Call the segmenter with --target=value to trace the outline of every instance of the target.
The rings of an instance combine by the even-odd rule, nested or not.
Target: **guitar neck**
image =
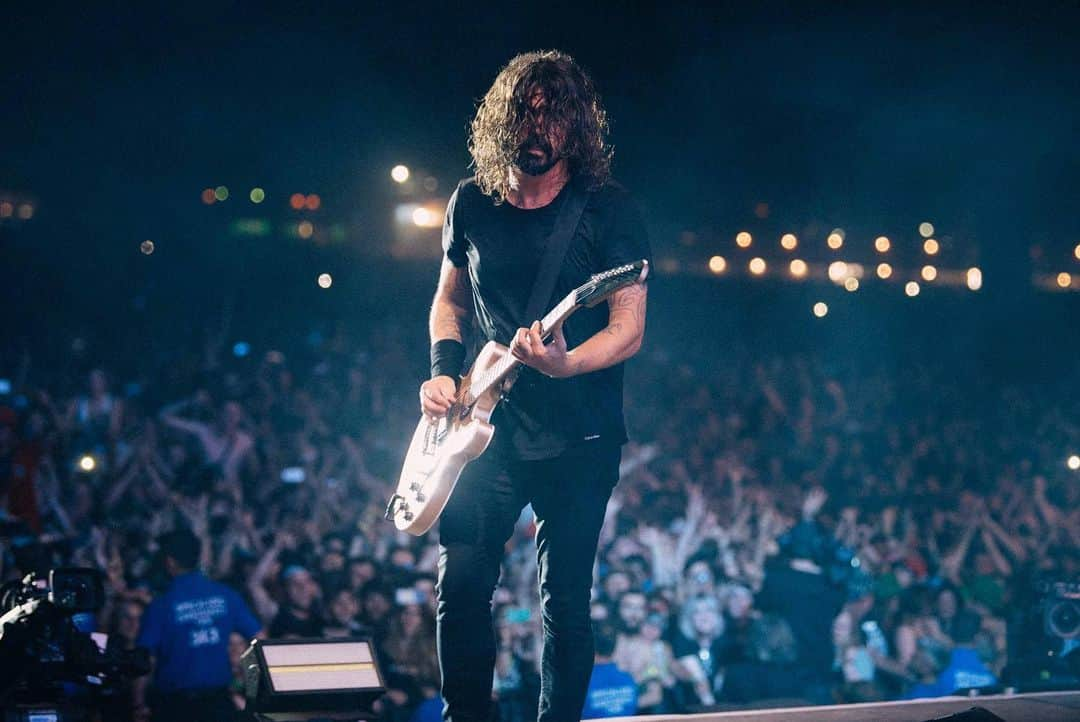
[[[508,354],[499,361],[472,379],[467,391],[464,401],[465,405],[470,405],[490,390],[503,383],[507,376],[519,366],[520,362],[512,356]],[[575,301],[575,293],[571,292],[540,320],[541,328],[541,339],[547,340],[555,326],[564,321],[580,307]]]

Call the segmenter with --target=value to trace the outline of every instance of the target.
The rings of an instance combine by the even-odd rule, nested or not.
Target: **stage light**
[[[330,288],[332,284],[333,280],[331,274],[327,273],[323,273],[318,276],[317,282],[320,287],[324,289]]]
[[[222,202],[228,199],[229,195],[228,187],[222,185],[215,188],[214,191],[214,195],[216,200]]]
[[[305,203],[306,208],[313,211],[319,209],[321,205],[321,198],[316,194],[311,194],[306,196]]]
[[[235,343],[232,350],[235,357],[240,358],[246,357],[250,352],[250,345],[246,342],[240,341]]]
[[[297,226],[297,232],[300,237],[304,239],[308,239],[312,237],[314,230],[313,224],[307,220],[300,222]]]
[[[805,277],[808,269],[807,264],[802,259],[795,259],[790,262],[789,267],[792,276],[799,278]]]
[[[1069,288],[1072,283],[1072,277],[1070,273],[1062,272],[1057,275],[1057,283],[1059,287],[1064,288]]]
[[[766,269],[766,263],[764,259],[760,257],[756,257],[751,259],[748,265],[750,272],[754,275],[762,275]]]
[[[140,251],[145,255],[150,255],[154,252],[155,248],[155,244],[150,240],[144,240],[140,245]]]
[[[396,182],[400,184],[406,182],[410,176],[410,171],[407,166],[398,164],[391,169],[391,178]]]
[[[923,245],[924,252],[928,255],[936,255],[940,249],[938,241],[932,238],[928,238]]]
[[[708,266],[709,270],[715,274],[723,273],[726,269],[727,265],[726,259],[723,256],[715,255],[709,259]]]
[[[94,457],[89,454],[84,454],[78,461],[78,465],[80,470],[88,473],[94,471],[97,465]]]
[[[936,279],[937,275],[937,269],[932,265],[925,265],[921,270],[921,276],[925,281],[930,282]]]
[[[259,204],[265,200],[265,192],[262,188],[256,187],[250,191],[249,196],[252,203]]]
[[[887,236],[880,236],[875,239],[874,245],[877,251],[881,253],[885,253],[889,251],[891,247],[891,242]]]
[[[905,286],[905,292],[907,296],[912,297],[917,296],[920,292],[920,287],[918,283],[914,281],[909,281]]]
[[[923,222],[919,224],[918,230],[920,234],[925,238],[931,237],[934,233],[934,227],[932,223],[928,222]]]
[[[823,302],[816,302],[813,307],[813,312],[816,317],[821,318],[827,315],[828,311],[828,306]]]
[[[834,230],[827,238],[827,244],[830,249],[837,250],[843,246],[844,239],[841,234]]]
[[[426,207],[420,206],[412,211],[412,223],[418,227],[425,228],[434,228],[441,225],[441,219],[439,214]]]
[[[1067,467],[1072,470],[1080,470],[1080,456],[1074,454],[1068,457],[1067,462]]]
[[[983,279],[981,270],[977,267],[973,267],[968,270],[966,276],[967,285],[971,291],[978,291],[982,286]]]
[[[857,278],[853,277],[847,277],[844,282],[844,286],[847,291],[852,292],[856,291],[859,287],[859,282]]]
[[[28,220],[32,218],[34,210],[33,205],[28,203],[18,205],[16,213],[19,219],[24,220]]]
[[[841,283],[848,274],[848,265],[843,261],[835,261],[828,266],[828,275],[829,279],[837,283]]]
[[[299,193],[295,193],[290,196],[290,207],[295,210],[302,210],[306,202],[306,198],[304,194]]]
[[[752,237],[750,233],[745,231],[741,231],[736,236],[735,241],[737,246],[741,248],[748,248],[752,243]]]
[[[13,204],[7,201],[2,201],[4,202],[0,202],[0,218],[5,218],[13,216],[14,208]]]
[[[1080,259],[1080,244],[1078,244],[1074,249],[1074,255],[1079,261]]]
[[[204,204],[210,205],[216,202],[215,192],[213,188],[207,188],[202,191],[201,195],[201,199]]]
[[[891,266],[887,263],[882,263],[877,266],[876,272],[879,278],[883,279],[887,279],[891,277],[893,270]]]
[[[781,236],[781,246],[787,250],[792,250],[796,248],[798,243],[797,238],[794,234],[788,233]]]

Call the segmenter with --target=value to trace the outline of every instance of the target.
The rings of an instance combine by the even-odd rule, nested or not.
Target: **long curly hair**
[[[509,169],[517,157],[523,137],[529,132],[534,113],[531,100],[538,90],[546,100],[543,112],[545,124],[553,124],[564,137],[561,156],[567,159],[571,176],[579,178],[591,189],[597,189],[609,178],[613,149],[607,142],[608,124],[606,113],[591,79],[569,55],[554,50],[525,53],[514,57],[500,72],[480,103],[471,125],[468,145],[479,188],[500,203],[505,199],[509,186]]]

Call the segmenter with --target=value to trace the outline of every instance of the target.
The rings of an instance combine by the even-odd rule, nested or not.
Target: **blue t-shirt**
[[[916,684],[905,697],[910,698],[949,696],[960,689],[994,686],[998,681],[996,677],[984,664],[974,649],[963,647],[953,648],[949,664],[939,675],[935,682],[930,684]]]
[[[589,685],[585,704],[581,719],[590,719],[629,716],[637,712],[637,687],[631,675],[620,670],[613,662],[594,666]]]
[[[144,613],[137,644],[148,648],[156,659],[154,682],[157,689],[165,692],[182,690],[226,687],[232,682],[232,674],[228,653],[229,636],[234,630],[247,638],[253,637],[263,628],[239,595],[232,589],[209,579],[199,572],[191,572],[175,578],[165,594],[153,600]]]

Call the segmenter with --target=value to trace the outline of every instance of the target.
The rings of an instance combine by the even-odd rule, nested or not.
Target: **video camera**
[[[111,642],[106,634],[80,632],[73,619],[74,615],[98,612],[105,603],[104,581],[100,572],[87,568],[56,568],[44,576],[29,573],[22,581],[9,582],[0,589],[0,669],[10,671],[0,678],[0,707],[6,710],[25,709],[27,715],[5,716],[5,720],[35,719],[76,720],[86,718],[78,711],[62,711],[61,699],[71,692],[65,685],[74,685],[78,694],[91,697],[106,696],[122,683],[150,672],[149,652],[143,649],[126,650]],[[55,710],[51,715],[31,714],[29,710],[39,710],[43,704],[52,704]]]

